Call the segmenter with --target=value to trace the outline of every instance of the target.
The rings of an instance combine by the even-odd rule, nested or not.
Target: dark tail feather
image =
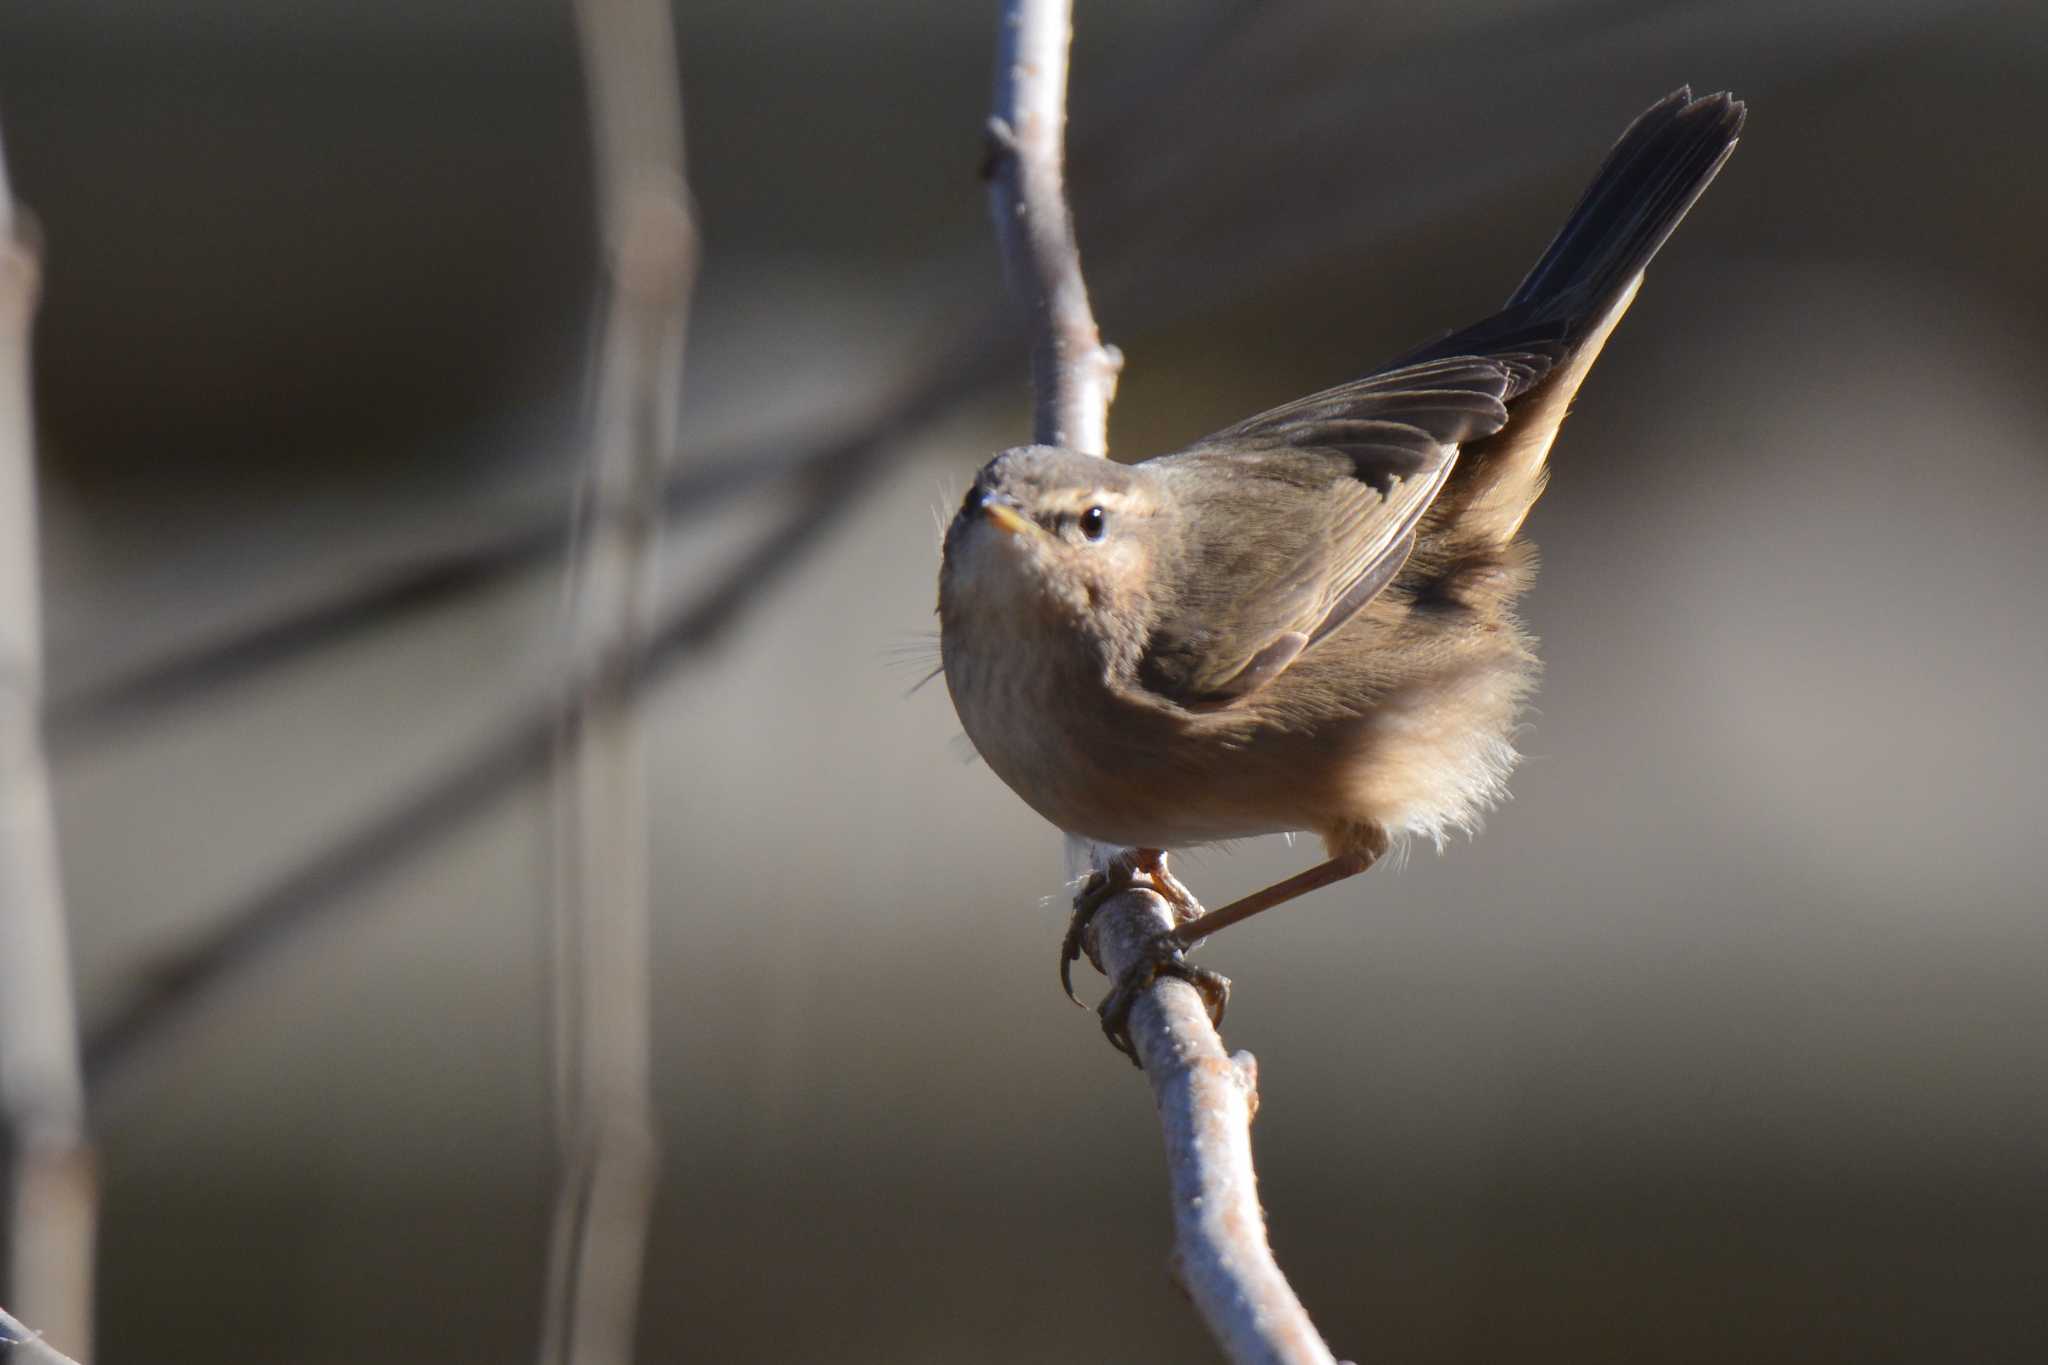
[[[1508,422],[1498,433],[1464,447],[1447,488],[1422,536],[1436,556],[1497,555],[1514,540],[1530,507],[1542,492],[1549,449],[1577,391],[1627,304],[1629,289],[1730,155],[1744,119],[1744,106],[1724,93],[1694,100],[1688,87],[1679,89],[1640,116],[1614,147],[1565,225],[1499,314],[1423,348],[1411,360],[1453,355],[1485,355],[1509,365]]]
[[[1617,142],[1566,223],[1504,307],[1502,321],[1512,317],[1524,325],[1549,320],[1572,325],[1599,319],[1610,301],[1649,263],[1712,180],[1733,150],[1745,116],[1745,106],[1724,92],[1694,100],[1689,87],[1682,87],[1643,113]]]

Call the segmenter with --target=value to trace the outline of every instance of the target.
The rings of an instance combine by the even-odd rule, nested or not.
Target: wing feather
[[[1300,656],[1347,622],[1394,579],[1412,551],[1417,525],[1450,476],[1462,443],[1493,435],[1507,420],[1505,401],[1541,374],[1540,358],[1517,354],[1501,358],[1466,356],[1436,358],[1318,393],[1244,421],[1173,455],[1146,462],[1175,484],[1177,501],[1192,510],[1185,523],[1186,550],[1202,572],[1184,576],[1177,598],[1160,604],[1139,672],[1145,686],[1187,707],[1206,709],[1229,705],[1269,684]]]

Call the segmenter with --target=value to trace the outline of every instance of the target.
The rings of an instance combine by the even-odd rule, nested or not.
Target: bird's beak
[[[981,510],[988,521],[1001,531],[1013,536],[1040,532],[1037,523],[1024,516],[1007,504],[991,500],[983,503]]]

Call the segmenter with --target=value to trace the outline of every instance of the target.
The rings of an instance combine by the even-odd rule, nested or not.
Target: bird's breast
[[[1065,831],[1125,846],[1182,847],[1301,827],[1300,814],[1243,780],[1227,733],[1231,721],[1198,717],[1114,682],[1100,654],[1077,635],[1028,616],[1006,620],[970,616],[942,619],[942,654],[949,691],[968,736],[990,769],[1039,814]]]

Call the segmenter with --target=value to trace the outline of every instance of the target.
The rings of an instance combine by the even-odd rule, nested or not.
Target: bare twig
[[[1013,3],[1005,6],[999,37],[993,112],[988,127],[992,215],[1013,288],[1032,311],[1031,352],[1034,399],[1034,435],[1038,442],[1096,454],[1107,453],[1107,416],[1122,363],[1121,353],[1103,344],[1088,301],[1072,219],[1065,196],[1063,167],[1071,19],[1071,4]]]
[[[40,1332],[27,1326],[0,1308],[0,1347],[7,1348],[0,1356],[11,1364],[18,1362],[22,1365],[81,1365],[78,1361],[49,1345]]]
[[[6,1296],[74,1352],[89,1354],[97,1185],[87,1133],[74,1001],[45,756],[41,736],[42,656],[30,373],[30,336],[39,282],[38,258],[18,225],[0,156],[0,1115],[5,1122],[8,1278]]]
[[[554,962],[556,1095],[560,1157],[540,1358],[542,1365],[630,1365],[658,1159],[650,1081],[649,880],[641,693],[589,681],[566,696],[557,748],[558,873]],[[683,164],[680,85],[667,0],[578,0],[576,8],[596,154],[598,199],[611,268],[592,443],[579,500],[570,567],[568,681],[583,684],[581,660],[643,656],[649,634],[663,482],[676,447],[684,335],[698,252]]]
[[[1194,988],[1162,977],[1140,997],[1130,1017],[1134,1047],[1153,1088],[1167,1147],[1175,1221],[1176,1259],[1181,1282],[1230,1360],[1265,1365],[1327,1365],[1333,1358],[1273,1260],[1257,1200],[1249,1127],[1256,1101],[1255,1064],[1247,1052],[1230,1059]],[[1031,304],[1033,321],[1034,436],[1042,443],[1105,454],[1108,411],[1122,357],[1101,343],[1088,298],[1061,175],[1071,13],[1070,0],[1009,0],[1002,21],[991,137],[992,210],[1012,282]],[[1132,890],[1099,909],[1092,928],[1097,957],[1113,980],[1140,962],[1147,943],[1174,927],[1169,906],[1149,892]]]
[[[1258,1105],[1255,1062],[1249,1051],[1227,1056],[1197,991],[1185,982],[1166,978],[1141,997],[1130,1015],[1131,1040],[1150,1082],[1165,1138],[1176,1243],[1175,1274],[1231,1361],[1281,1365],[1333,1361],[1328,1349],[1277,1265],[1267,1240],[1250,1147],[1250,1124]],[[1172,929],[1174,922],[1169,904],[1147,890],[1126,891],[1102,908],[1092,924],[1096,952],[1111,978],[1142,962],[1147,940]]]

